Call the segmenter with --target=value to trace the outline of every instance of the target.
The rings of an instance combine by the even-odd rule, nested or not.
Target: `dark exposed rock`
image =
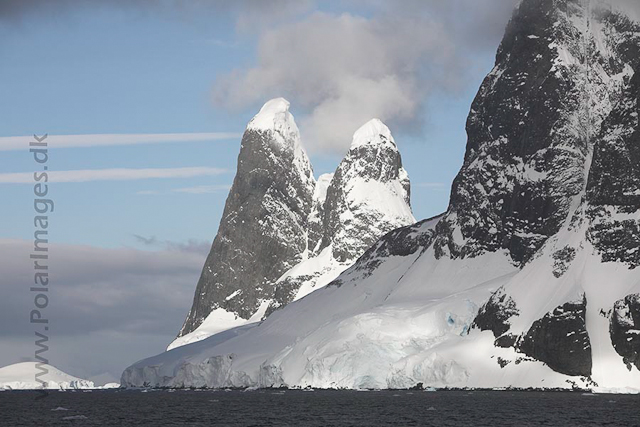
[[[496,340],[496,345],[498,345],[498,338],[499,340],[500,347],[510,347],[509,343],[513,345],[509,336],[505,335],[510,328],[509,319],[519,314],[518,310],[515,303],[511,297],[506,294],[504,288],[502,287],[493,293],[489,300],[481,307],[471,327],[472,329],[476,328],[483,331],[488,330],[492,331]]]
[[[427,249],[431,244],[435,235],[434,227],[443,215],[440,215],[435,217],[424,220],[412,225],[399,228],[389,232],[381,238],[360,257],[351,269],[360,273],[359,278],[365,278],[372,274],[379,265],[386,259],[392,256],[408,256]],[[340,278],[330,283],[329,286],[340,286],[343,284]]]
[[[603,261],[623,261],[633,268],[640,265],[640,221],[636,215],[640,206],[640,131],[638,126],[640,73],[632,78],[640,60],[640,26],[623,15],[593,4],[588,15],[583,2],[575,0],[530,0],[522,2],[508,27],[496,58],[496,66],[485,80],[473,104],[467,123],[468,142],[463,167],[454,181],[448,212],[438,224],[434,244],[436,257],[464,258],[507,249],[515,264],[521,266],[533,258],[547,241],[565,226],[575,231],[586,217],[589,221],[588,238],[602,255]],[[567,303],[535,322],[524,336],[509,335],[509,317],[518,315],[517,306],[500,290],[480,309],[472,327],[493,331],[497,347],[513,347],[565,374],[588,376],[591,371],[591,349],[585,324],[586,303]],[[559,246],[552,255],[554,276],[559,279],[574,262],[579,247]],[[593,163],[588,162],[593,150]]]
[[[557,372],[573,376],[582,376],[587,377],[591,375],[592,363],[592,357],[590,340],[586,328],[586,297],[582,301],[574,302],[569,302],[555,309],[540,319],[534,322],[530,329],[518,342],[518,350],[530,357],[545,363],[552,369]]]
[[[312,280],[312,277],[308,275],[301,275],[303,276],[287,277],[282,280],[280,280],[274,288],[273,300],[268,307],[264,317],[267,317],[277,310],[283,307],[292,301],[296,295],[297,292],[305,281]]]
[[[323,219],[325,216],[325,211],[326,195],[328,188],[331,184],[334,174],[324,174],[319,177],[316,186],[314,194],[313,206],[309,217],[308,226],[308,247],[311,254],[314,255],[318,254],[324,234],[324,228]]]
[[[517,335],[507,333],[505,334],[500,336],[495,339],[494,344],[496,347],[507,348],[515,348],[516,345],[519,338]]]
[[[567,246],[562,249],[557,251],[553,254],[554,263],[553,268],[553,273],[556,278],[561,277],[567,270],[572,261],[575,259],[576,251],[575,249],[569,246]]]
[[[331,246],[336,259],[345,260],[374,243],[351,268],[331,285],[338,286],[348,283],[356,286],[393,256],[409,258],[394,266],[414,263],[432,246],[436,257],[459,259],[478,256],[488,252],[507,253],[519,268],[534,260],[544,274],[516,274],[505,288],[498,289],[480,309],[471,327],[493,332],[495,347],[513,348],[520,353],[508,370],[529,362],[542,362],[558,373],[579,377],[565,381],[577,389],[584,385],[597,386],[590,378],[593,363],[590,338],[586,326],[587,301],[557,302],[559,306],[531,324],[526,332],[518,336],[511,331],[514,317],[538,311],[546,302],[539,299],[553,285],[559,287],[550,298],[565,294],[566,286],[576,286],[573,277],[563,277],[582,250],[590,248],[578,241],[585,236],[564,231],[584,231],[588,225],[588,238],[605,262],[624,262],[630,269],[640,265],[640,188],[639,103],[640,73],[631,79],[640,59],[640,26],[621,15],[594,4],[589,16],[582,0],[523,0],[509,25],[497,55],[495,67],[485,79],[471,109],[467,124],[468,142],[463,166],[453,184],[449,209],[442,216],[388,232],[376,241],[382,230],[371,233],[376,217],[365,215],[344,221],[344,214],[350,212],[348,186],[352,179],[403,181],[400,157],[394,154],[394,144],[383,132],[370,133],[380,139],[382,150],[356,145],[342,162],[325,199],[313,199],[307,231],[307,249],[313,254]],[[610,319],[611,342],[629,369],[640,369],[640,294],[635,294],[618,301],[609,313],[600,308],[600,316]],[[313,280],[308,274],[285,279],[268,294],[272,301],[267,314],[290,301],[301,283]],[[283,384],[281,367],[270,363],[260,366],[260,383]],[[545,292],[520,292],[517,286],[537,286],[532,280],[521,280],[523,276],[551,282],[540,284]],[[512,361],[497,357],[498,364],[504,368]],[[302,356],[309,357],[314,346],[305,347]],[[408,204],[408,180],[402,187]],[[554,278],[548,274],[550,253]],[[592,261],[584,251],[578,259]],[[390,163],[379,164],[379,153]],[[591,307],[598,307],[599,301],[592,300]],[[346,294],[335,291],[336,299]]]
[[[640,72],[634,77],[622,100],[604,124],[594,150],[594,158],[589,177],[588,196],[589,205],[588,214],[590,221],[588,237],[600,254],[604,262],[622,262],[633,268],[640,266],[640,220],[637,214],[640,209],[640,128],[639,124],[640,104]]]
[[[501,358],[503,357],[498,357],[497,360],[498,363],[501,368],[503,368],[507,366],[512,361]]]
[[[384,236],[373,246],[365,252],[359,260],[359,265],[364,264],[375,258],[384,258],[392,256],[407,256],[415,253],[428,247],[432,240],[434,232],[430,225],[437,222],[443,215],[441,215],[424,220],[420,221],[415,224],[396,229],[388,233]]]
[[[234,313],[247,320],[258,308],[261,300],[273,298],[274,289],[270,284],[301,260],[307,245],[306,238],[307,219],[311,210],[314,185],[311,166],[305,154],[299,147],[299,134],[288,112],[288,103],[282,99],[282,115],[272,129],[258,129],[249,127],[244,134],[238,161],[237,172],[226,203],[219,229],[200,277],[195,294],[192,308],[179,335],[194,331],[214,309],[221,308]]]
[[[496,58],[496,65],[484,81],[473,103],[467,122],[468,141],[463,167],[454,181],[448,213],[438,225],[435,245],[436,256],[471,257],[503,249],[508,251],[516,265],[526,263],[548,238],[558,232],[571,212],[573,201],[581,197],[586,181],[585,171],[594,135],[620,97],[623,86],[630,76],[629,68],[638,62],[637,25],[626,18],[594,4],[591,17],[583,8],[584,2],[577,0],[531,0],[522,2],[508,26]]]
[[[309,260],[299,265],[297,269],[276,284],[276,299],[268,306],[267,315],[300,297],[298,290],[305,285],[305,290],[317,288],[318,278],[328,274],[340,265],[343,271],[352,264],[381,237],[392,230],[415,223],[410,204],[410,183],[408,175],[402,166],[401,156],[389,129],[379,119],[372,119],[355,131],[350,149],[333,174],[321,176],[316,186],[315,203],[309,219]],[[327,254],[333,257],[326,266]],[[325,257],[322,262],[318,261],[320,255]],[[412,243],[404,243],[405,247]]]
[[[631,294],[620,300],[615,303],[610,322],[610,333],[612,343],[617,353],[622,357],[629,370],[634,366],[640,371],[640,294]]]
[[[268,303],[265,317],[299,297],[298,290],[304,285],[313,287],[316,280],[334,268],[345,268],[356,259],[380,237],[392,230],[415,222],[410,205],[410,184],[408,175],[402,166],[401,156],[388,128],[377,119],[371,120],[355,133],[351,148],[333,175],[325,175],[316,183],[307,157],[300,145],[298,129],[288,110],[289,103],[281,98],[268,102],[250,123],[243,137],[236,176],[227,201],[219,229],[204,267],[195,293],[193,306],[179,336],[193,332],[213,310],[220,308],[246,320],[252,317],[263,303]],[[328,246],[337,262],[319,263],[312,259]],[[292,268],[310,260],[310,266],[285,276]]]

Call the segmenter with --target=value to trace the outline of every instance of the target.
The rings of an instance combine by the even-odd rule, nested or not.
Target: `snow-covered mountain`
[[[136,363],[123,373],[122,382],[127,385],[196,386],[296,386],[365,388],[405,388],[420,383],[436,387],[494,387],[587,388],[610,391],[640,390],[640,213],[640,135],[638,129],[640,81],[640,26],[618,11],[587,0],[521,0],[507,28],[492,71],[486,77],[472,105],[467,124],[468,140],[464,163],[453,184],[450,205],[443,215],[389,232],[364,253],[355,264],[328,285],[275,312],[262,323],[235,329]]]
[[[44,384],[44,389],[57,389],[61,390],[72,389],[95,389],[94,382],[74,377],[65,373],[50,365],[44,364],[38,367],[36,362],[22,362],[0,368],[0,390],[24,390],[43,389],[43,384],[37,381],[35,375],[41,372],[47,373],[38,377]]]
[[[285,305],[331,282],[379,238],[390,230],[415,222],[410,206],[409,177],[403,168],[399,152],[388,128],[377,119],[372,120],[355,132],[351,148],[334,174],[324,175],[316,182],[307,156],[301,145],[299,132],[286,100],[279,98],[267,102],[249,123],[242,140],[236,176],[228,197],[220,227],[204,266],[195,294],[193,306],[177,339],[169,345],[169,349],[200,340],[228,329],[259,321]]]
[[[349,152],[339,165],[327,190],[325,205],[323,212],[323,234],[315,252],[320,252],[330,247],[334,258],[342,262],[353,258],[355,254],[360,255],[384,234],[396,228],[415,222],[410,206],[410,184],[408,176],[402,165],[401,158],[389,129],[379,119],[373,119],[356,131]]]
[[[415,222],[410,205],[410,184],[407,172],[403,168],[400,154],[388,128],[379,119],[372,119],[355,132],[350,149],[333,174],[321,176],[316,187],[315,204],[317,208],[312,211],[311,218],[313,232],[309,234],[309,257],[283,275],[276,284],[276,298],[270,307],[268,313],[302,297],[326,285],[338,277],[340,273],[349,267],[372,245],[382,236],[392,230]]]

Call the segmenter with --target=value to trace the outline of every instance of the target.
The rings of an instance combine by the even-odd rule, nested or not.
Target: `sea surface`
[[[51,392],[47,397],[39,398],[39,393],[20,391],[0,392],[0,425],[9,427],[20,426],[555,426],[640,426],[640,395],[595,395],[572,392],[450,391],[372,391],[368,392],[319,390],[313,391],[272,390],[242,391],[158,391],[106,390],[100,391]]]

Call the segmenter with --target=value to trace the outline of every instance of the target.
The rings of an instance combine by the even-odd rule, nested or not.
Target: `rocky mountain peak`
[[[321,212],[322,250],[299,264],[274,286],[286,303],[302,293],[308,295],[296,304],[272,306],[280,312],[247,331],[234,330],[195,346],[141,361],[124,372],[123,385],[245,387],[409,388],[420,382],[433,387],[478,388],[555,388],[631,392],[640,390],[640,181],[640,26],[613,9],[601,8],[596,1],[560,0],[522,0],[507,30],[494,67],[484,81],[472,105],[467,124],[468,143],[463,165],[453,184],[449,209],[442,215],[385,234],[324,289],[316,292],[310,282],[326,279],[324,259],[345,260],[358,255],[360,241],[373,238],[368,231],[383,232],[379,218],[393,218],[409,209],[408,181],[394,143],[375,121],[366,125],[332,177]],[[323,193],[319,188],[313,201],[317,207]],[[394,213],[380,211],[395,205]]]
[[[319,250],[331,246],[335,259],[342,261],[359,256],[380,237],[393,229],[416,222],[410,208],[410,184],[408,175],[402,166],[402,160],[394,140],[387,126],[377,119],[372,119],[355,132],[350,150],[337,168],[327,192],[323,215],[323,237]]]
[[[633,271],[640,263],[638,249],[640,244],[638,148],[638,118],[640,26],[622,14],[595,1],[557,0],[551,35],[552,59],[548,79],[556,79],[553,92],[535,93],[545,86],[534,88],[530,98],[540,96],[554,112],[549,115],[534,111],[551,144],[539,146],[529,157],[511,153],[523,159],[538,159],[535,169],[543,186],[533,192],[523,179],[514,182],[518,192],[524,189],[531,202],[517,203],[512,227],[526,240],[536,228],[527,211],[534,211],[547,226],[537,232],[542,238],[538,243],[530,239],[524,266],[521,272],[487,301],[476,318],[476,327],[494,332],[496,347],[512,348],[546,364],[556,372],[586,378],[595,383],[609,380],[603,372],[620,368],[614,361],[618,356],[630,371],[640,352],[640,341],[635,339],[635,319],[640,318],[637,302],[638,283]],[[536,1],[524,1],[519,11],[535,6]],[[535,198],[547,203],[543,210],[535,207]],[[503,246],[514,259],[514,246]],[[499,78],[513,78],[504,70]],[[567,105],[567,99],[575,99],[575,105]],[[556,103],[554,93],[561,94]]]
[[[311,164],[301,145],[299,133],[287,101],[281,97],[267,102],[249,123],[242,139],[236,175],[226,203],[219,228],[196,289],[192,308],[179,335],[192,333],[207,320],[203,333],[210,334],[233,325],[238,318],[246,320],[265,309],[273,295],[272,284],[286,271],[302,260],[307,248],[307,221],[312,208],[315,185]]]
[[[640,74],[635,74],[622,99],[606,121],[596,141],[587,189],[588,206],[586,211],[589,222],[588,238],[602,257],[602,262],[623,262],[631,268],[640,267],[640,189]]]
[[[405,200],[409,203],[408,193],[409,189],[408,178],[402,164],[400,153],[393,137],[388,127],[378,119],[372,119],[361,127],[354,133],[350,149],[338,167],[334,176],[334,181],[337,186],[340,182],[335,181],[336,177],[344,183],[352,178],[356,178],[368,181],[372,180],[384,182],[398,179],[406,181],[407,196]]]

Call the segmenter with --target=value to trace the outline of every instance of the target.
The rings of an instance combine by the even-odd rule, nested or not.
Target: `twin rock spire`
[[[395,142],[388,128],[379,119],[373,119],[361,127],[354,135],[351,148],[334,173],[315,180],[311,164],[301,144],[299,131],[286,99],[276,98],[267,102],[249,123],[243,136],[234,183],[228,196],[220,226],[198,283],[192,308],[177,339],[168,348],[199,340],[227,329],[260,320],[275,310],[329,283],[348,267],[381,236],[392,230],[415,222],[410,205],[410,183]]]

